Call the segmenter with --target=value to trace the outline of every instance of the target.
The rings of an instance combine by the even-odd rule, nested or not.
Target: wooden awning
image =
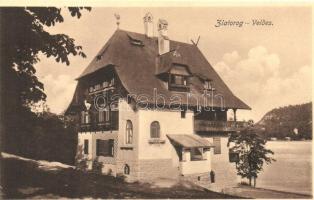
[[[213,147],[213,145],[207,140],[197,135],[187,134],[167,134],[168,138],[176,145],[181,146],[187,148],[201,148],[199,147],[208,148]]]

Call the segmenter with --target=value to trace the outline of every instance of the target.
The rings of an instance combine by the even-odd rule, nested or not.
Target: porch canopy
[[[197,135],[185,134],[167,134],[168,138],[176,145],[181,146],[187,148],[207,148],[214,147],[209,141]]]

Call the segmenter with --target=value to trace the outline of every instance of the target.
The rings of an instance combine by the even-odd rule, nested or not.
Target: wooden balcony
[[[118,130],[119,128],[119,116],[118,111],[115,111],[110,113],[110,119],[107,121],[98,122],[96,121],[89,123],[80,124],[79,129],[80,132],[84,132],[101,131],[111,131]]]
[[[111,131],[118,130],[118,126],[116,125],[112,125],[109,123],[96,123],[92,124],[91,123],[87,124],[81,124],[79,130],[81,132],[86,132],[103,131]]]
[[[194,120],[194,130],[197,132],[213,132],[218,131],[229,132],[240,131],[247,127],[248,126],[248,122],[238,121],[237,122],[233,121],[218,121],[200,120]]]

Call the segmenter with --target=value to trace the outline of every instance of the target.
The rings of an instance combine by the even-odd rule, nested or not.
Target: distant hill
[[[274,109],[265,114],[261,120],[254,125],[257,127],[264,128],[265,131],[261,131],[263,132],[259,133],[268,138],[275,137],[279,139],[283,139],[285,137],[290,137],[295,140],[304,139],[312,139],[312,102],[298,105],[291,105]]]

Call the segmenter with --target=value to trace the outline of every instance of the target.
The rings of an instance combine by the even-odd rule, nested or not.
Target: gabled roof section
[[[225,103],[225,107],[230,108],[249,109],[251,108],[234,95],[208,62],[196,45],[170,40],[170,52],[160,55],[158,53],[158,44],[157,37],[150,38],[142,34],[121,30],[117,30],[97,55],[102,56],[96,56],[83,72],[78,79],[79,80],[83,77],[90,75],[101,69],[108,67],[109,65],[113,66],[122,84],[127,91],[132,94],[145,94],[153,96],[153,89],[156,88],[158,92],[168,97],[173,95],[182,96],[182,104],[196,105],[196,102],[186,100],[186,93],[171,91],[167,89],[163,81],[159,79],[157,75],[162,72],[169,71],[173,63],[187,66],[191,74],[200,74],[203,78],[211,80],[215,88],[215,92],[223,96]],[[190,88],[190,92],[196,97],[202,99],[203,89],[202,82],[198,80],[192,81]],[[140,47],[130,43],[130,38],[142,42],[143,46]],[[221,103],[218,99],[212,106],[220,107]]]

